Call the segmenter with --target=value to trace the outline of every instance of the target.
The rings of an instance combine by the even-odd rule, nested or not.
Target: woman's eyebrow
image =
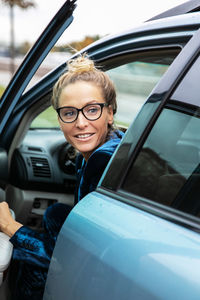
[[[80,108],[72,105],[66,105],[61,107],[71,107],[80,109],[88,105],[92,104],[101,103],[105,103],[105,100],[102,99],[101,101],[100,99],[98,100],[92,99],[94,100],[90,100],[87,102],[81,107]]]

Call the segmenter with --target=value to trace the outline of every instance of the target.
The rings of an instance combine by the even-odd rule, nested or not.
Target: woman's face
[[[67,141],[77,149],[84,157],[87,160],[93,151],[103,144],[105,142],[108,131],[108,124],[113,124],[113,112],[111,106],[107,107],[104,107],[100,118],[94,121],[87,120],[80,111],[78,117],[73,123],[65,123],[58,118],[60,125],[61,129],[63,132]],[[96,103],[104,103],[106,102],[102,95],[101,89],[93,83],[80,81],[67,85],[62,91],[59,100],[59,107],[69,106],[74,107],[80,109],[89,104]]]

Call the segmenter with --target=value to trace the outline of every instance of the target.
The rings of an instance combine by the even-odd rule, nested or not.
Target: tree
[[[35,3],[33,1],[19,0],[2,0],[4,4],[8,5],[10,8],[10,59],[11,57],[10,70],[11,74],[13,74],[15,70],[14,57],[15,59],[15,44],[14,25],[14,6],[17,6],[23,9],[27,9],[35,6]]]

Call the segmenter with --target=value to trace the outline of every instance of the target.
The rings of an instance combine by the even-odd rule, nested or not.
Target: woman
[[[117,110],[115,89],[107,74],[97,69],[92,61],[84,55],[68,62],[68,71],[62,75],[54,87],[53,91],[52,104],[58,115],[58,121],[67,141],[73,145],[79,153],[76,166],[77,172],[77,188],[75,194],[75,202],[79,201],[86,195],[95,189],[102,174],[110,158],[121,140],[123,133],[113,128],[113,116]],[[43,292],[48,269],[57,236],[71,208],[63,204],[56,204],[49,207],[45,213],[44,218],[44,233],[40,233],[36,232],[14,220],[10,213],[7,203],[4,202],[0,204],[0,230],[7,234],[12,238],[10,240],[14,247],[12,266],[17,266],[17,271],[18,277],[14,279],[15,285],[12,287],[13,293],[12,299],[42,299]]]

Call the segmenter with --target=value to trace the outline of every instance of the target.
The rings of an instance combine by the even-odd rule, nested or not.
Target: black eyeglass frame
[[[80,109],[79,109],[75,107],[69,106],[64,106],[56,109],[57,112],[59,117],[60,118],[62,122],[67,123],[71,123],[75,122],[78,118],[79,114],[79,112],[82,112],[83,116],[88,120],[91,121],[95,121],[99,119],[102,115],[103,107],[107,107],[111,104],[105,103],[91,103],[86,105]],[[101,109],[101,113],[100,114],[98,117],[99,118],[94,119],[90,119],[87,117],[85,115],[83,111],[87,106],[91,106],[93,105],[99,105]],[[64,108],[72,108],[76,110],[77,111],[77,115],[75,119],[73,121],[69,121],[69,122],[63,120],[60,114],[60,111]]]

